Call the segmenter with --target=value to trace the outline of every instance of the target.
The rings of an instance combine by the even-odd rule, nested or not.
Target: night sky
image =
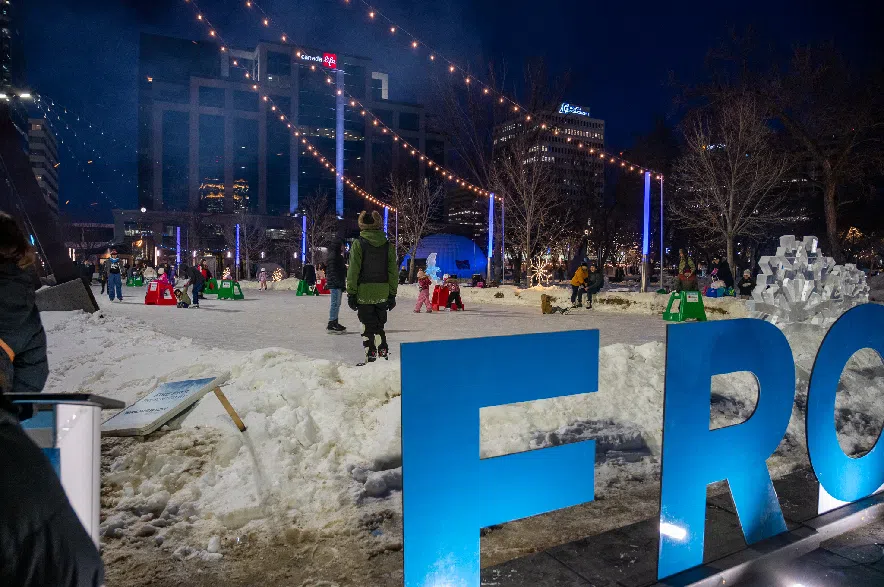
[[[671,104],[679,83],[694,83],[703,80],[705,55],[733,32],[755,31],[753,36],[787,57],[790,46],[831,41],[853,61],[880,64],[884,45],[880,40],[881,9],[871,1],[803,1],[681,2],[474,0],[413,1],[379,0],[376,7],[439,52],[483,75],[489,60],[507,64],[512,79],[519,78],[526,58],[543,57],[554,72],[570,70],[574,81],[566,99],[607,122],[606,146],[612,150],[626,149],[661,116],[676,125],[679,114]],[[27,62],[27,82],[33,90],[70,109],[67,119],[81,139],[103,156],[99,161],[63,127],[58,132],[90,175],[80,171],[68,148],[61,146],[60,206],[75,218],[109,221],[111,206],[136,207],[136,162],[137,62],[139,33],[145,32],[197,39],[209,38],[184,0],[15,0]],[[391,99],[431,103],[431,84],[426,50],[413,52],[405,35],[392,35],[379,23],[371,24],[361,0],[264,0],[258,3],[288,32],[290,43],[373,58],[376,69],[390,74]],[[233,46],[253,47],[258,40],[278,40],[277,30],[262,27],[255,12],[245,8],[245,0],[203,0],[198,6]],[[90,180],[105,187],[106,199],[94,192]]]

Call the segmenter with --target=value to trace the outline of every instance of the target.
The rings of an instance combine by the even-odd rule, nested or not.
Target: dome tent
[[[487,260],[484,249],[467,237],[449,234],[434,234],[421,239],[415,254],[416,259],[425,259],[432,253],[437,253],[436,265],[441,269],[441,274],[455,275],[460,278],[468,278],[477,273],[485,276],[487,265]],[[408,264],[410,259],[407,255],[402,264]]]

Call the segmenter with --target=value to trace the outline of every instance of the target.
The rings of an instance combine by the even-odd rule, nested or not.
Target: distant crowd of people
[[[711,297],[738,296],[745,299],[750,297],[755,286],[755,282],[752,278],[752,272],[749,268],[744,270],[740,281],[735,283],[733,274],[727,260],[717,254],[713,257],[711,265],[707,267],[704,263],[696,264],[684,248],[679,250],[679,258],[676,291],[701,291],[700,279],[704,278],[712,281],[702,289],[702,293]]]

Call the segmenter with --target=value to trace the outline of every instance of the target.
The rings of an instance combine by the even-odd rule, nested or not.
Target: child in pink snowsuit
[[[418,276],[419,294],[414,311],[416,313],[420,313],[421,307],[425,304],[427,308],[427,313],[432,313],[432,307],[430,301],[429,289],[432,283],[431,279],[427,276],[423,270],[418,270]]]

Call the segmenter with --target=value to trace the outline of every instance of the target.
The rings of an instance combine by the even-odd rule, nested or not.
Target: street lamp
[[[141,207],[140,209],[141,213],[146,213],[147,209],[145,207]]]

